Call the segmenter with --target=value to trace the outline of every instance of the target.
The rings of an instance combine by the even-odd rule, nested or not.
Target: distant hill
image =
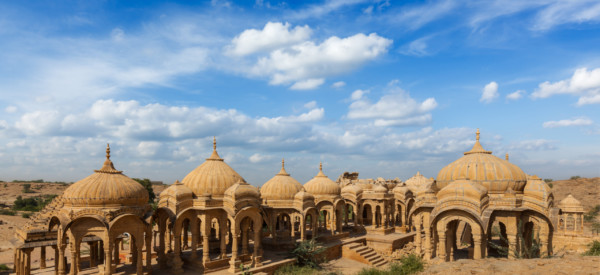
[[[586,211],[588,211],[596,205],[600,205],[600,177],[593,178],[583,178],[564,180],[560,180],[552,182],[552,189],[555,199],[555,205],[570,194],[572,195],[582,203]]]

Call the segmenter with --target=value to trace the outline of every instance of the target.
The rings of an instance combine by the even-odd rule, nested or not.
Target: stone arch
[[[472,258],[479,259],[485,256],[486,239],[482,224],[477,217],[473,215],[469,212],[462,209],[448,209],[439,213],[435,217],[431,217],[433,221],[432,225],[437,235],[437,256],[445,260],[453,260],[453,254],[456,249],[457,234],[456,229],[458,226],[459,222],[463,222],[470,227],[472,243],[471,244],[473,252]],[[465,231],[467,228],[465,225]]]

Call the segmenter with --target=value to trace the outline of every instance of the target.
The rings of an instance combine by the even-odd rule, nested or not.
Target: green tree
[[[145,187],[148,192],[149,196],[149,203],[153,203],[156,197],[156,196],[153,190],[151,181],[150,180],[146,178],[142,179],[137,178],[133,178],[133,180],[137,181],[139,183],[143,186]]]

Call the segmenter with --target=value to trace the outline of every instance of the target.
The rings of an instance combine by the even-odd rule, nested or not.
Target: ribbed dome
[[[363,191],[361,187],[357,185],[351,184],[352,185],[348,185],[341,189],[341,193],[350,193],[355,195],[359,195],[359,194],[363,193]]]
[[[107,158],[102,168],[91,175],[71,185],[63,194],[63,198],[67,206],[80,207],[95,207],[111,205],[128,206],[143,206],[148,203],[149,195],[144,186],[130,178],[122,174],[122,172],[115,169],[110,157],[110,148],[107,144],[106,155]]]
[[[318,174],[304,185],[305,190],[310,193],[314,195],[340,195],[341,189],[339,185],[333,181],[323,174],[322,169],[322,164],[320,164],[320,170]]]
[[[416,173],[416,174],[405,182],[407,187],[413,192],[417,192],[420,188],[422,186],[430,184],[434,181],[433,180],[425,177],[419,172]]]
[[[303,189],[303,186],[295,179],[288,174],[285,170],[284,166],[284,162],[282,159],[282,166],[280,172],[277,174],[263,185],[260,190],[261,196],[263,199],[270,200],[293,200],[296,193],[297,193]]]
[[[551,192],[550,187],[541,179],[535,175],[530,177],[529,177],[526,185],[524,189],[524,195],[542,201],[546,200],[550,196]]]
[[[176,182],[169,187],[162,191],[160,195],[160,198],[172,197],[177,199],[177,201],[181,201],[191,199],[193,199],[193,194],[192,190],[177,180]]]
[[[248,198],[257,199],[257,201],[260,197],[259,191],[257,187],[251,185],[243,181],[239,181],[227,189],[224,193],[224,196],[232,198],[234,201],[239,199],[242,198]]]
[[[387,193],[388,189],[385,186],[381,185],[377,185],[375,186],[377,187],[373,188],[373,192],[378,193]]]
[[[491,193],[502,193],[510,188],[515,191],[522,192],[527,181],[527,176],[519,167],[495,156],[489,151],[484,150],[479,142],[479,129],[476,136],[476,143],[470,151],[464,153],[464,156],[453,162],[441,169],[438,175],[436,183],[437,188],[441,189],[448,185],[450,182],[461,178],[465,178],[483,186]]]
[[[216,150],[216,140],[213,140],[213,151],[211,156],[202,164],[189,173],[183,180],[183,184],[191,189],[196,196],[210,194],[214,197],[222,197],[225,191],[239,181],[246,182],[243,178],[220,158]]]

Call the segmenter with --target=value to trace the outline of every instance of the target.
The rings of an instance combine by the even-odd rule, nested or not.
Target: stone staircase
[[[57,212],[63,207],[64,203],[61,196],[57,196],[47,205],[40,211],[33,214],[27,222],[23,228],[27,231],[32,230],[47,230],[48,228],[49,222],[53,215]]]
[[[384,259],[381,255],[371,248],[361,243],[355,243],[351,243],[343,246],[342,251],[343,257],[349,258],[363,263],[377,267],[381,267],[387,264],[389,262]]]

